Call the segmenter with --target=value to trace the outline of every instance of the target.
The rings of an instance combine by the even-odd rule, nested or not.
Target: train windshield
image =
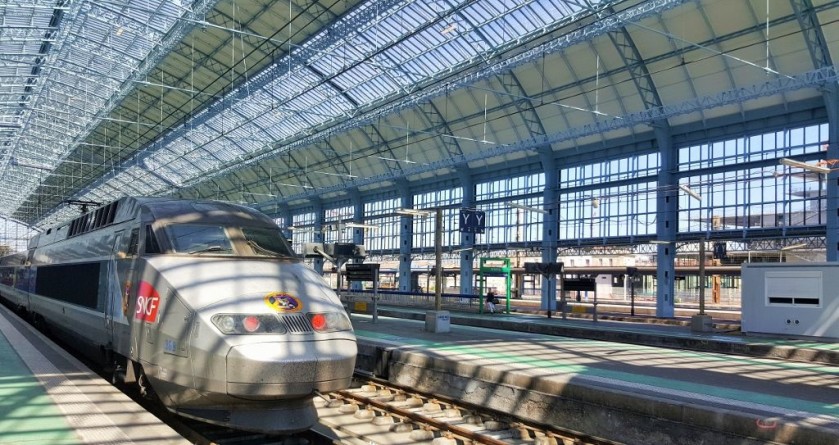
[[[193,254],[208,253],[226,255],[231,255],[234,253],[230,239],[229,239],[223,226],[178,224],[170,226],[169,230],[173,247],[176,252]]]
[[[293,250],[281,235],[279,230],[262,227],[235,227],[216,225],[178,224],[168,226],[168,232],[174,252],[178,253],[220,255],[253,256],[284,257],[295,257]]]
[[[278,230],[252,227],[242,227],[242,231],[247,242],[253,251],[255,255],[264,256],[294,257],[294,254],[289,245],[280,234]]]

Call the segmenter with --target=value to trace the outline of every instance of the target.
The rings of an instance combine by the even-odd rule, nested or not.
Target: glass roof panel
[[[244,101],[231,106],[242,110],[238,113],[223,112],[207,118],[206,126],[218,132],[230,132],[229,128],[237,128],[237,134],[245,140],[244,149],[251,151],[261,149],[264,145],[260,135],[266,132],[273,138],[295,137],[307,128],[320,124],[352,110],[352,105],[343,96],[324,84],[318,73],[329,75],[347,67],[351,62],[370,57],[371,53],[394,41],[399,42],[384,55],[374,56],[373,61],[359,64],[336,76],[333,81],[355,100],[362,104],[367,104],[425,77],[429,77],[450,67],[453,60],[464,60],[477,55],[478,50],[473,43],[447,35],[446,29],[422,28],[429,21],[448,11],[448,6],[428,5],[422,2],[414,2],[397,11],[382,12],[369,26],[362,28],[364,35],[351,38],[351,42],[337,41],[326,51],[308,54],[308,61],[314,69],[305,69],[296,64],[286,65],[280,61],[276,80],[263,88],[266,95],[253,102]],[[225,159],[237,156],[226,143],[227,149],[217,155]],[[504,25],[521,31],[524,25],[517,22]],[[309,43],[314,46],[326,35],[326,31]],[[258,122],[260,128],[251,130],[249,122]],[[494,20],[490,13],[484,21]],[[268,98],[269,104],[258,104]],[[207,139],[191,135],[191,139]],[[266,113],[270,104],[273,110]],[[395,68],[401,65],[409,69]],[[508,40],[516,37],[510,34]]]
[[[554,18],[567,16],[584,9],[582,6],[573,2],[557,1],[543,1],[530,3],[525,9],[528,15],[529,20],[535,24],[546,25],[555,20]],[[589,2],[595,5],[598,1],[594,0]]]
[[[159,150],[152,155],[145,159],[145,164],[149,170],[153,171],[172,183],[178,185],[182,184],[183,175],[172,171],[170,166],[176,162],[180,157],[177,152],[173,152],[170,148]]]
[[[167,184],[150,174],[142,168],[137,166],[133,166],[118,175],[111,181],[112,185],[127,195],[150,195],[157,189],[164,188]]]
[[[128,195],[125,193],[120,191],[113,182],[107,182],[98,186],[84,194],[81,200],[85,200],[103,203],[109,202],[117,199],[118,197]]]
[[[312,110],[314,106],[320,104],[325,98],[319,89],[313,89],[300,95],[288,103],[294,108],[298,108],[300,110]],[[308,119],[312,118],[311,113],[305,113],[307,114],[306,118]],[[315,118],[312,123],[318,122],[316,118]]]
[[[268,113],[254,117],[252,121],[254,125],[260,127],[264,133],[262,137],[271,140],[276,140],[280,138],[280,134],[279,123],[282,118],[280,110],[273,110]]]
[[[262,148],[268,143],[253,123],[249,123],[248,125],[235,129],[227,134],[226,138],[231,144],[235,144],[243,153],[252,153]]]
[[[296,96],[322,81],[313,71],[296,66],[293,66],[291,71],[287,70],[285,65],[281,64],[280,71],[276,79],[268,83],[264,89],[265,91],[279,101],[287,100]]]
[[[207,143],[218,136],[214,131],[205,125],[197,125],[187,133],[185,137],[189,142],[190,148],[184,151],[185,152],[191,151]]]
[[[485,38],[489,40],[489,44],[495,46],[500,46],[529,32],[542,27],[532,23],[525,27],[521,23],[527,23],[531,21],[520,12],[523,5],[508,5],[513,7],[509,10],[505,9],[507,5],[497,4],[488,4],[482,3],[474,7],[486,7],[487,11],[484,14],[485,21],[475,23],[476,27],[480,29]],[[468,12],[467,16],[472,17]],[[467,8],[470,12],[472,8]]]
[[[249,120],[251,120],[270,111],[272,107],[271,98],[263,89],[252,94],[247,98],[237,103],[235,108],[237,112]]]
[[[277,125],[278,129],[281,133],[281,139],[282,139],[294,136],[298,134],[310,126],[308,122],[303,118],[301,113],[285,113],[283,121]]]
[[[413,72],[420,72],[427,76],[434,72],[439,72],[445,67],[444,60],[442,60],[434,54],[424,53],[404,63],[407,69]]]
[[[185,142],[168,144],[167,151],[148,159],[149,167],[170,178],[189,179],[225,163],[234,162],[242,153],[260,150],[272,142],[298,137],[310,128],[351,113],[355,106],[348,97],[362,106],[451,69],[452,65],[475,59],[481,52],[502,44],[513,42],[527,32],[532,32],[575,8],[558,1],[496,3],[492,2],[469,3],[462,11],[453,12],[457,3],[415,1],[390,10],[376,11],[369,22],[346,32],[347,38],[330,39],[330,29],[325,29],[298,51],[312,67],[300,66],[300,56],[278,61],[276,72],[264,74],[275,79],[242,100],[231,101],[201,113],[194,122],[202,122],[183,137]],[[118,72],[125,67],[133,68],[132,62],[119,61],[138,46],[154,44],[161,36],[141,32],[137,24],[157,20],[165,23],[182,12],[176,5],[156,3],[130,10],[136,15],[122,17],[120,21],[101,21],[91,27],[104,41],[113,40],[116,55],[107,60],[86,54],[76,60],[93,70]],[[377,4],[373,2],[349,14],[344,20],[350,20],[357,14],[370,12]],[[94,100],[83,100],[79,107],[91,107],[107,100],[108,94]],[[129,44],[123,37],[133,34],[140,45]],[[440,20],[440,25],[427,26],[428,22]],[[234,138],[239,144],[232,144],[227,138]],[[89,36],[86,41],[95,40],[96,36]],[[120,83],[118,75],[113,88]],[[306,53],[305,48],[316,49]],[[321,76],[330,76],[329,82]]]
[[[172,182],[181,183],[186,180],[194,177],[218,164],[218,160],[202,148],[198,148],[175,159],[167,165],[161,168],[162,175],[170,179],[179,178]]]
[[[232,161],[243,154],[244,152],[238,143],[233,142],[233,135],[226,135],[226,136],[215,140],[211,142],[204,147],[205,151],[213,154],[214,162],[228,162]]]
[[[159,167],[156,171],[160,175],[175,184],[183,184],[183,180],[188,176],[191,177],[195,175],[199,170],[190,164],[181,157],[178,157],[167,164]]]
[[[0,111],[0,121],[20,122],[19,137],[13,138],[6,151],[0,154],[0,170],[11,169],[11,157],[20,158],[37,153],[38,161],[48,168],[53,168],[69,153],[76,149],[79,142],[94,124],[93,120],[98,113],[107,112],[110,100],[127,78],[135,74],[141,62],[186,11],[180,4],[180,0],[145,0],[141,2],[115,0],[107,2],[74,2],[44,3],[43,7],[37,2],[2,7],[3,25],[0,36],[0,48],[5,60],[0,75],[5,74],[4,82],[9,87],[0,87],[0,101],[14,100],[17,105]],[[37,178],[28,177],[13,183],[13,199],[0,205],[11,214],[37,187]],[[47,136],[47,140],[35,144],[32,134]],[[25,84],[25,88],[14,87]]]
[[[396,84],[391,76],[386,73],[367,65],[361,65],[352,71],[344,73],[336,78],[336,84],[341,85],[352,99],[361,104],[367,104],[387,95],[394,93],[400,89],[400,85]]]
[[[571,7],[561,2],[517,2],[506,4],[487,2],[476,2],[466,7],[464,12],[450,16],[439,25],[420,29],[425,23],[418,18],[433,20],[449,10],[442,5],[414,3],[405,7],[400,13],[389,15],[368,29],[363,36],[353,40],[353,47],[372,52],[390,40],[398,42],[381,55],[374,57],[375,63],[356,66],[336,77],[336,83],[349,91],[353,98],[363,105],[396,91],[398,87],[397,83],[406,84],[418,81],[421,76],[427,78],[449,69],[452,65],[478,56],[480,51],[510,43],[545,26],[559,16],[564,16],[580,7]],[[464,17],[469,17],[474,23],[468,23]],[[390,76],[382,75],[385,70]]]
[[[326,76],[333,75],[347,68],[347,67],[362,61],[365,57],[365,53],[353,43],[360,39],[354,39],[354,41],[339,41],[323,52],[309,58],[307,62],[319,72]]]
[[[104,205],[116,199],[113,196],[113,190],[109,188],[106,193],[106,190],[102,188],[95,189],[97,190],[92,190],[84,195],[83,194],[82,200],[96,202]]]

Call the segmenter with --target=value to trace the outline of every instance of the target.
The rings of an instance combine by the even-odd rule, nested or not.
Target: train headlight
[[[223,315],[214,317],[213,321],[216,326],[224,333],[233,333],[236,327],[236,323],[234,317],[229,315]]]
[[[311,313],[307,314],[311,325],[315,332],[330,332],[351,330],[351,324],[345,313],[341,312],[331,312],[327,313]]]
[[[250,333],[256,332],[260,328],[261,324],[259,318],[255,316],[248,316],[244,318],[242,323],[245,330]]]
[[[218,330],[225,334],[231,335],[250,334],[285,334],[287,330],[274,315],[254,314],[216,314],[210,319]]]

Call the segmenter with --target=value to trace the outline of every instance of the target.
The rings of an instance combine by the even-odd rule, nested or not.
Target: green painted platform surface
[[[484,366],[502,366],[512,374],[522,367],[527,369],[526,375],[567,376],[583,376],[623,383],[629,387],[645,385],[659,392],[694,394],[698,398],[717,399],[745,405],[757,404],[790,412],[803,412],[823,416],[835,422],[839,420],[839,388],[835,384],[839,376],[839,366],[821,363],[788,361],[744,355],[725,354],[602,340],[568,337],[454,324],[451,331],[442,335],[426,332],[420,320],[379,317],[377,324],[371,323],[368,316],[356,314],[354,318],[355,332],[361,342],[367,339],[391,342],[407,348],[417,348],[427,351],[434,357],[447,357],[460,363],[478,360]],[[523,321],[528,323],[563,324],[561,320],[525,320],[517,316],[473,315],[473,319],[491,319],[495,327],[508,329]],[[835,348],[836,344],[800,341],[741,338],[733,340],[739,342],[767,342],[777,345],[784,344],[828,351]],[[651,336],[665,327],[633,326],[608,326],[604,323],[595,327],[602,330],[613,329],[617,332],[638,331]],[[708,342],[730,340],[719,335],[702,337]]]
[[[0,445],[35,445],[48,444],[52,445],[81,444],[82,442],[69,425],[61,412],[29,369],[11,346],[7,338],[0,332]]]

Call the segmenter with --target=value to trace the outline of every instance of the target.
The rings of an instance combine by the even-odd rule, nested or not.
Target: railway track
[[[443,397],[419,392],[365,375],[358,376],[352,389],[318,395],[315,399],[320,421],[312,430],[292,435],[274,435],[237,430],[177,416],[165,409],[159,401],[142,396],[135,385],[116,385],[120,390],[191,442],[198,445],[327,445],[335,444],[358,445],[394,445],[405,444],[420,445],[426,443],[434,445],[525,445],[622,445],[618,442],[587,435],[568,429],[542,425],[514,418],[507,414]],[[59,339],[52,338],[97,372],[104,379],[110,378],[103,369],[90,362]]]
[[[191,419],[176,415],[166,409],[156,397],[143,396],[136,385],[129,385],[117,383],[111,383],[120,391],[189,441],[197,445],[333,445],[333,441],[317,433],[310,431],[288,435],[276,435],[238,430]],[[86,365],[90,369],[105,380],[111,380],[111,376],[102,367],[86,358],[60,339],[50,335],[53,341]]]
[[[376,379],[369,378],[360,387],[326,394],[315,399],[320,419],[316,432],[330,437],[337,443],[352,445],[406,444],[461,445],[485,444],[490,445],[618,445],[618,442],[594,437],[566,429],[541,425],[512,418],[508,415],[457,401],[420,393]]]
[[[290,435],[275,435],[243,431],[186,419],[178,419],[179,425],[173,427],[187,439],[197,445],[319,445],[332,445],[332,441],[318,434],[311,432],[306,432]]]

